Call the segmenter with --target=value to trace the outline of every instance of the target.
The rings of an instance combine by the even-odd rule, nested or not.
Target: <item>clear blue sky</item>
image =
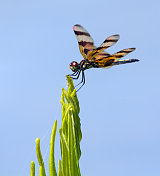
[[[77,41],[72,29],[73,25],[78,23],[84,26],[90,33],[94,39],[97,46],[101,44],[107,36],[114,34],[120,34],[120,38],[119,42],[107,51],[113,53],[122,49],[130,47],[136,47],[136,50],[125,58],[137,58],[141,60],[139,63],[129,64],[113,67],[109,69],[91,69],[86,71],[86,84],[78,94],[81,110],[80,114],[83,137],[81,144],[82,156],[80,160],[80,166],[82,175],[93,176],[101,175],[108,176],[139,176],[143,175],[148,176],[152,175],[156,176],[160,175],[160,64],[159,52],[160,50],[160,14],[159,9],[160,5],[160,1],[156,0],[149,1],[139,0],[131,1],[123,0],[119,1],[93,0],[70,1],[62,0],[26,0],[6,0],[0,2],[0,140],[0,165],[1,175],[6,176],[14,176],[29,175],[31,159],[36,162],[36,171],[38,171],[38,167],[35,153],[34,142],[37,136],[41,138],[42,151],[44,157],[49,140],[51,129],[55,120],[58,119],[58,129],[61,124],[61,112],[60,99],[62,86],[66,88],[66,80],[65,75],[71,73],[68,66],[71,61],[75,60],[79,62],[82,58],[79,51]],[[56,147],[56,166],[60,157],[59,144],[59,135],[57,130]],[[47,153],[45,163],[48,176],[48,151]]]

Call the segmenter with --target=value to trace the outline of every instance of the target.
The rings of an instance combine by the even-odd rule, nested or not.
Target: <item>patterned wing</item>
[[[125,49],[118,52],[112,55],[110,55],[107,57],[106,57],[100,53],[96,55],[95,56],[93,59],[96,64],[100,67],[104,67],[104,68],[112,66],[114,63],[115,62],[116,62],[121,59],[121,58],[125,56],[131,52],[135,50],[135,48],[127,48],[129,49]]]
[[[86,59],[87,58],[87,54],[89,54],[89,52],[90,52],[97,47],[94,46],[94,42],[92,38],[86,29],[84,29],[81,25],[77,24],[73,26],[73,30],[75,34],[78,41],[80,51],[83,57],[84,58]]]
[[[109,47],[113,45],[119,40],[120,36],[117,34],[118,35],[113,35],[107,38],[100,46],[101,47],[96,48],[91,52],[87,54],[87,58],[89,61],[93,61],[92,57],[93,59],[96,55],[100,55],[98,54],[100,53]]]
[[[103,60],[105,58],[107,58],[111,56],[109,53],[103,51],[95,55],[95,57],[92,57],[92,61],[95,62],[96,61],[97,62]]]

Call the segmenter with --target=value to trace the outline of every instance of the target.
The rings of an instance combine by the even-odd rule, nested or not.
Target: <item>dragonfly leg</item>
[[[76,87],[82,83],[83,83],[83,79],[84,75],[83,77],[84,73],[82,70],[82,78],[81,82],[78,83],[75,87]]]
[[[78,88],[76,92],[77,92],[82,88],[85,83],[85,78],[84,71],[82,71],[82,81],[77,85],[75,87],[81,84],[82,82],[82,85]]]
[[[78,70],[74,76],[78,76],[76,77],[71,76],[73,80],[74,79],[78,79],[80,75],[81,71],[81,69],[79,72]]]
[[[80,72],[78,71],[76,72],[75,72],[72,74],[66,75],[71,77],[74,76],[75,76]]]

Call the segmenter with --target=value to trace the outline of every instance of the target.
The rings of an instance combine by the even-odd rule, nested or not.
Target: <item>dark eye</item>
[[[73,61],[73,63],[72,61],[70,65],[73,67],[77,67],[78,65],[79,64],[75,61]]]

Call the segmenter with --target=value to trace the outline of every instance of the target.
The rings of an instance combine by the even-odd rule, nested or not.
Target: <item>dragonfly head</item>
[[[72,61],[70,64],[69,68],[70,66],[70,68],[73,72],[77,72],[79,68],[79,64],[75,61]]]

